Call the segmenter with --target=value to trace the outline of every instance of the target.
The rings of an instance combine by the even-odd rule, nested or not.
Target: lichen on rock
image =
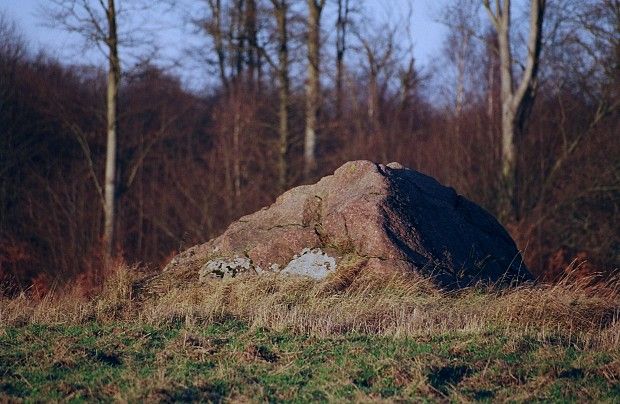
[[[306,248],[301,251],[299,255],[295,255],[293,258],[281,272],[284,274],[304,276],[319,280],[326,278],[331,273],[335,272],[336,268],[336,259],[328,255],[318,248],[312,249]]]
[[[225,278],[236,277],[238,274],[249,271],[253,267],[250,259],[245,257],[237,257],[230,259],[214,259],[210,260],[204,265],[203,265],[199,271],[199,281],[202,282],[210,278]]]
[[[219,258],[209,260],[203,265],[199,271],[199,281],[203,282],[209,279],[230,278],[250,272],[258,274],[267,273],[280,273],[288,275],[295,275],[309,277],[318,280],[324,279],[331,273],[335,272],[336,268],[336,259],[328,255],[318,248],[313,249],[305,248],[298,254],[294,255],[285,267],[281,269],[281,266],[276,263],[269,264],[267,271],[263,270],[260,266],[254,265],[250,259],[246,257],[236,257],[228,259]]]

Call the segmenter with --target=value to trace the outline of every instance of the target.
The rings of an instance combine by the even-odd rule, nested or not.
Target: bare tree
[[[421,80],[418,72],[416,68],[415,58],[411,55],[407,64],[399,70],[399,75],[401,92],[399,113],[405,113],[412,103],[412,98],[414,98],[414,93]]]
[[[108,71],[107,94],[107,145],[105,175],[105,188],[104,230],[103,239],[106,256],[111,257],[113,250],[114,237],[116,175],[117,111],[117,104],[121,70],[120,61],[118,53],[118,40],[116,20],[116,13],[114,0],[108,0],[107,7],[105,11],[108,27],[108,34],[105,42],[108,47]]]
[[[336,112],[338,118],[340,118],[342,113],[343,101],[344,58],[347,47],[347,29],[349,25],[349,15],[351,10],[350,5],[350,0],[337,0],[336,40]]]
[[[104,226],[102,238],[105,256],[109,258],[113,254],[116,194],[117,160],[117,115],[118,93],[121,74],[121,62],[119,56],[119,38],[117,30],[117,12],[114,0],[101,1],[81,0],[52,0],[48,10],[53,21],[60,23],[66,30],[79,34],[103,49],[106,55],[108,65],[106,107],[106,128],[107,138],[104,189]]]
[[[497,95],[499,94],[498,85],[499,80],[497,80],[499,71],[498,68],[498,57],[497,36],[490,29],[482,35],[484,46],[484,61],[486,69],[486,84],[485,89],[487,126],[487,134],[490,141],[495,145],[496,131],[496,105]],[[496,148],[494,147],[491,149],[495,152]]]
[[[501,173],[502,191],[500,198],[500,211],[503,218],[519,219],[518,190],[518,166],[519,144],[525,131],[526,124],[532,108],[536,94],[538,82],[537,75],[542,44],[542,29],[546,0],[531,0],[530,6],[529,29],[525,67],[519,84],[515,86],[513,70],[513,57],[510,40],[511,18],[511,0],[495,0],[493,7],[488,0],[483,0],[483,4],[494,27],[497,35],[500,60],[500,70],[502,113],[502,169]]]
[[[10,206],[19,204],[10,202],[21,197],[15,191],[20,181],[20,175],[11,174],[23,170],[22,160],[26,154],[31,155],[37,138],[26,131],[18,130],[21,122],[33,120],[24,113],[23,109],[16,100],[19,93],[18,80],[21,64],[26,56],[26,44],[15,23],[9,19],[5,13],[0,10],[0,125],[1,129],[0,142],[0,234],[5,235],[10,234]],[[15,147],[23,143],[25,147]]]
[[[379,82],[379,76],[387,70],[392,64],[396,50],[396,45],[395,41],[397,32],[397,27],[384,24],[378,31],[382,33],[372,36],[366,36],[360,33],[355,33],[361,45],[363,53],[366,59],[368,74],[368,91],[367,114],[370,124],[376,129],[379,117],[378,116],[380,95]]]
[[[201,58],[206,54],[208,62],[216,68],[220,79],[227,114],[231,112],[229,121],[231,126],[218,124],[218,130],[222,130],[231,141],[230,150],[223,154],[224,160],[226,184],[235,198],[227,198],[229,210],[239,210],[243,185],[245,155],[243,151],[244,137],[247,127],[247,116],[251,103],[246,97],[256,97],[259,86],[254,85],[260,82],[262,52],[266,52],[259,46],[258,5],[257,0],[206,0],[207,15],[198,19],[192,18],[193,24],[208,36],[210,43],[209,49],[200,48],[197,52]],[[211,59],[210,55],[216,55]]]
[[[308,74],[306,86],[306,120],[304,150],[304,178],[309,178],[316,165],[316,136],[318,117],[320,105],[320,24],[321,14],[325,4],[325,0],[307,0],[308,10],[308,22],[307,24]]]
[[[236,75],[234,85],[234,94],[228,96],[236,101],[240,101],[241,95],[243,89],[244,55],[245,57],[246,30],[244,6],[245,0],[235,0],[233,6],[234,6],[233,15],[233,26],[231,31],[235,40],[235,65]],[[241,119],[241,102],[235,102],[234,103],[233,132],[233,177],[235,201],[238,206],[241,198],[241,147],[240,149],[242,128]]]
[[[444,11],[441,20],[448,28],[448,33],[444,45],[444,50],[450,63],[454,66],[455,70],[454,93],[454,108],[456,119],[456,126],[455,131],[457,135],[460,134],[460,122],[462,117],[466,93],[467,72],[472,65],[477,62],[474,50],[475,45],[474,40],[478,33],[478,20],[479,4],[478,0],[467,0],[463,1],[456,1],[449,4]]]
[[[279,126],[278,171],[278,184],[280,191],[286,190],[288,183],[288,166],[289,136],[289,108],[290,90],[289,67],[288,38],[288,30],[287,26],[289,5],[288,0],[271,0],[274,10],[277,23],[278,43],[278,63],[276,68],[279,86]]]
[[[190,16],[189,19],[199,32],[206,34],[210,42],[207,50],[201,44],[193,53],[206,60],[208,64],[214,66],[220,79],[222,86],[227,93],[231,93],[235,90],[231,88],[235,80],[241,85],[247,84],[251,88],[260,75],[261,57],[264,51],[259,44],[260,27],[258,19],[260,11],[258,7],[260,3],[255,0],[204,0],[206,7],[206,15],[198,17]]]
[[[223,13],[221,0],[206,0],[211,14],[211,18],[200,22],[205,31],[212,37],[217,58],[218,71],[222,85],[227,89],[229,85],[226,67],[226,54],[224,38],[223,23]]]
[[[260,80],[260,55],[258,41],[257,14],[257,4],[256,0],[247,0],[247,4],[245,12],[245,36],[246,34],[248,44],[247,49],[248,81],[250,86],[254,87],[254,84]]]
[[[562,97],[567,89],[576,90],[593,108],[593,113],[588,118],[587,128],[577,131],[572,137],[564,124],[558,125],[558,130],[561,136],[561,147],[549,169],[544,175],[534,206],[543,203],[548,191],[577,152],[592,136],[598,127],[605,122],[605,119],[618,113],[620,106],[620,0],[603,0],[589,1],[569,0],[559,3],[553,3],[547,13],[551,20],[553,29],[550,36],[550,50],[546,55],[547,63],[546,76],[550,76],[546,81],[547,86],[552,86],[555,92],[564,117],[571,112],[565,112]]]

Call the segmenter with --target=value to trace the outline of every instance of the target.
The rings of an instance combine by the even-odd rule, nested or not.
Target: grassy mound
[[[449,294],[437,290],[425,279],[400,276],[384,277],[347,272],[323,282],[274,276],[216,281],[206,284],[154,289],[155,282],[138,278],[135,269],[121,267],[96,296],[87,299],[74,294],[50,294],[37,301],[24,296],[0,300],[0,399],[46,400],[73,399],[102,400],[218,401],[237,400],[276,401],[343,400],[390,400],[424,398],[434,401],[453,400],[542,400],[615,401],[620,394],[620,295],[616,286],[566,280],[554,286],[532,285],[510,290],[475,288]]]

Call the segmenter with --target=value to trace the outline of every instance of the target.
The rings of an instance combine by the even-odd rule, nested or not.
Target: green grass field
[[[368,281],[338,286],[299,279],[246,279],[215,282],[211,285],[181,288],[153,297],[139,297],[137,284],[124,272],[94,298],[81,300],[74,296],[59,298],[48,297],[36,302],[26,298],[4,299],[0,303],[0,401],[272,401],[277,402],[342,401],[488,401],[620,402],[620,356],[617,294],[597,288],[591,290],[583,286],[529,287],[509,292],[471,290],[454,295],[423,289],[419,281],[391,280],[370,287]]]

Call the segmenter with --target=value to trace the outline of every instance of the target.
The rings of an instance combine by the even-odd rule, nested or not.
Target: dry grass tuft
[[[500,329],[511,335],[534,334],[541,338],[560,338],[571,344],[617,348],[620,343],[620,295],[617,281],[594,284],[587,279],[572,279],[568,277],[554,285],[529,285],[503,290],[479,287],[448,293],[435,289],[427,279],[399,274],[388,276],[362,272],[355,264],[347,271],[321,282],[303,278],[270,275],[228,279],[201,284],[195,283],[154,293],[137,268],[119,265],[95,297],[85,298],[77,293],[49,293],[37,302],[22,295],[13,299],[0,299],[0,326],[34,323],[78,323],[94,319],[100,322],[138,320],[154,325],[180,322],[190,325],[220,322],[231,318],[248,323],[253,327],[264,327],[278,331],[284,330],[318,336],[325,336],[352,332],[398,336],[428,335],[454,331],[481,332],[492,329]]]
[[[135,311],[133,306],[134,300],[133,292],[135,285],[143,276],[137,266],[129,267],[124,262],[118,261],[106,271],[107,277],[100,287],[89,286],[86,290],[84,282],[79,278],[72,287],[54,287],[42,297],[29,295],[26,291],[13,298],[0,295],[0,326],[33,324],[67,324],[72,323],[79,324],[89,320],[106,321],[130,315]]]
[[[140,310],[141,317],[153,324],[181,321],[189,324],[217,322],[229,318],[237,318],[255,326],[321,336],[352,332],[392,335],[426,335],[452,331],[480,331],[498,327],[515,334],[534,332],[543,337],[561,334],[570,339],[577,338],[582,342],[617,344],[620,337],[618,330],[620,303],[618,290],[613,283],[593,284],[586,279],[566,279],[556,285],[529,285],[511,289],[472,288],[454,293],[445,293],[434,288],[427,279],[397,274],[388,277],[353,270],[322,282],[315,282],[308,279],[272,276],[214,281],[207,284],[173,289],[144,303]]]

